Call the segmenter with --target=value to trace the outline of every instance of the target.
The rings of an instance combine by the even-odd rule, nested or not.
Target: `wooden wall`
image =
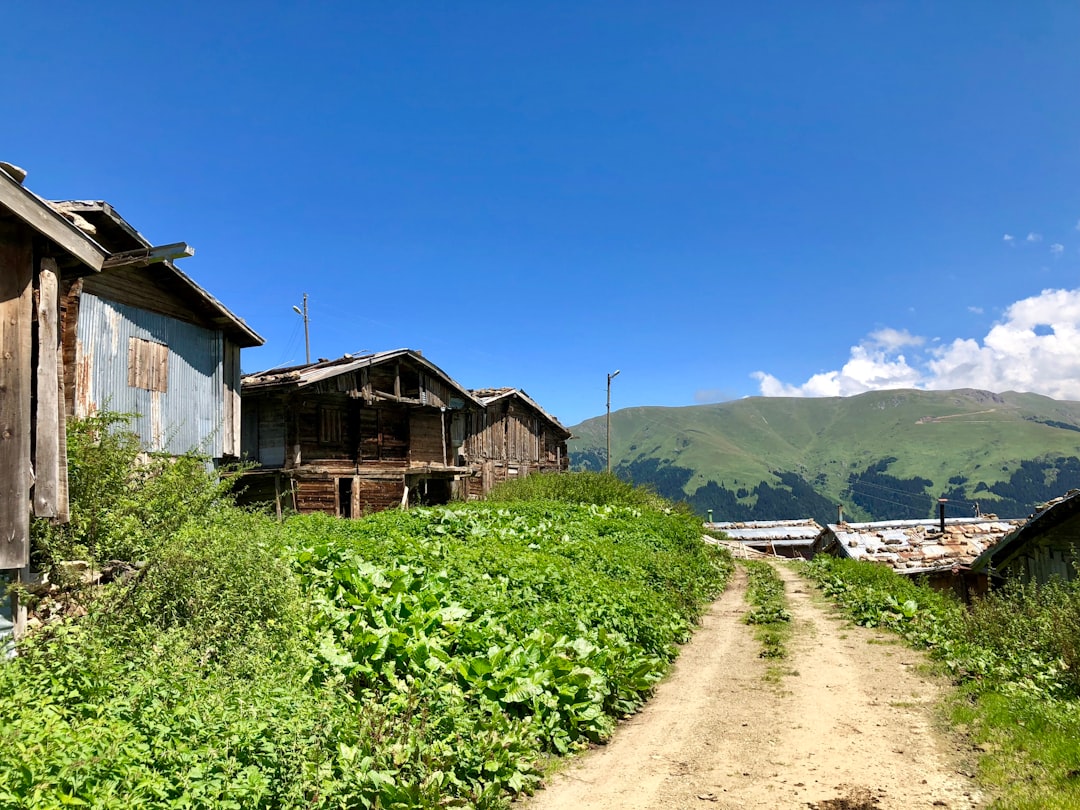
[[[521,477],[537,472],[557,472],[566,470],[568,466],[565,441],[550,422],[520,400],[508,397],[492,402],[484,412],[472,413],[469,434],[465,442],[465,453],[475,473],[465,484],[465,495],[471,499],[482,498],[495,485],[510,478]]]
[[[1024,582],[1035,581],[1043,584],[1055,578],[1070,582],[1077,578],[1076,563],[1080,561],[1080,516],[1075,516],[1048,530],[1024,545],[1020,552],[1006,564],[1002,573],[1008,578],[1018,578]]]
[[[24,226],[0,222],[0,354],[4,359],[0,366],[0,470],[0,569],[19,568],[28,564],[30,507],[32,403],[32,290],[33,272],[30,234]]]
[[[418,410],[411,411],[409,424],[410,428],[409,459],[410,464],[433,464],[444,465],[454,462],[450,455],[449,436],[444,413],[430,409]]]

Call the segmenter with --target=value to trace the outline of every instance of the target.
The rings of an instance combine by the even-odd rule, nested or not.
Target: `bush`
[[[132,415],[112,412],[101,412],[82,419],[69,420],[67,431],[69,478],[70,523],[55,525],[45,518],[33,521],[33,545],[36,565],[46,570],[63,560],[84,559],[98,564],[112,560],[133,562],[145,559],[152,549],[175,534],[188,519],[229,503],[234,476],[215,473],[208,458],[194,451],[178,457],[143,453],[137,435],[128,428]]]

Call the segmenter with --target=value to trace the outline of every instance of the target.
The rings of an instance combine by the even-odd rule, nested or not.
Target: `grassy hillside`
[[[884,390],[846,398],[751,398],[718,404],[678,408],[631,408],[612,413],[612,462],[621,476],[653,485],[665,496],[683,498],[700,511],[713,507],[716,518],[784,518],[807,513],[834,520],[836,503],[844,503],[848,515],[880,518],[920,516],[940,494],[954,499],[953,514],[971,514],[977,502],[982,510],[1006,516],[1025,516],[1035,504],[1080,483],[1080,450],[1080,403],[1058,401],[1038,395],[1009,392],[1002,394],[967,389],[954,391]],[[598,470],[605,462],[605,419],[599,416],[574,427],[570,449],[573,466]]]

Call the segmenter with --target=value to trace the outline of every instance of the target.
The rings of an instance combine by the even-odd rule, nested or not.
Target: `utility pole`
[[[607,454],[606,458],[607,472],[611,473],[611,381],[620,374],[620,370],[616,370],[615,372],[607,374],[607,415],[606,419],[607,423]]]
[[[308,304],[308,293],[303,293],[303,310],[295,305],[291,308],[303,318],[305,337],[305,350],[306,364],[310,365],[310,350],[309,327]]]

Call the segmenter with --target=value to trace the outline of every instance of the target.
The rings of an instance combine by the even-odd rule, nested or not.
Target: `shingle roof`
[[[480,407],[483,403],[440,368],[428,360],[418,351],[404,348],[361,355],[348,355],[332,360],[321,360],[315,363],[274,369],[246,375],[241,380],[245,390],[256,388],[289,387],[301,388],[362,368],[381,364],[391,360],[405,357],[424,368],[463,395],[464,399]]]

